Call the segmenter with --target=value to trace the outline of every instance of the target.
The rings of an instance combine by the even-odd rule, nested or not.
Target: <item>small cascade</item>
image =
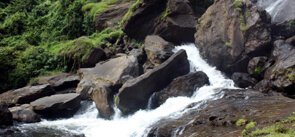
[[[188,109],[196,109],[200,106],[208,101],[217,99],[222,97],[222,93],[219,92],[221,88],[235,88],[233,81],[224,77],[221,72],[218,71],[213,67],[207,64],[201,57],[198,50],[194,44],[189,44],[181,46],[175,48],[175,52],[181,49],[186,50],[191,67],[191,72],[198,71],[202,71],[206,73],[209,78],[210,84],[197,89],[192,97],[176,97],[170,98],[163,104],[159,107],[155,109],[151,110],[139,110],[134,114],[127,117],[122,117],[119,110],[115,108],[116,114],[112,120],[107,120],[97,117],[98,112],[96,108],[94,103],[89,104],[85,103],[83,105],[83,109],[77,113],[74,117],[68,119],[64,119],[56,120],[52,121],[44,120],[38,123],[20,125],[18,128],[23,131],[30,130],[38,130],[38,128],[56,129],[79,134],[83,134],[87,137],[140,137],[145,136],[148,132],[151,125],[164,118],[177,118],[189,110],[185,108],[192,103],[196,103],[197,101],[197,105],[193,108]],[[174,135],[181,134],[182,129],[179,129]]]
[[[257,3],[258,6],[263,8],[264,9],[269,13],[272,18],[272,22],[275,23],[281,23],[285,21],[292,20],[290,19],[295,19],[295,10],[294,5],[295,7],[295,1],[293,0],[258,0]]]

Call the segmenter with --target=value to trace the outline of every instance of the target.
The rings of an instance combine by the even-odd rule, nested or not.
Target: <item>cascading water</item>
[[[295,1],[293,0],[258,0],[257,3],[257,5],[261,7],[267,11],[270,15],[272,18],[272,22],[275,23],[282,23],[282,22],[290,20],[295,18],[295,7],[294,9]]]
[[[206,73],[209,78],[210,85],[204,86],[196,90],[195,94],[191,97],[177,97],[169,98],[164,104],[157,108],[153,110],[139,110],[134,114],[127,117],[121,117],[120,113],[116,108],[116,114],[112,120],[108,120],[97,118],[98,111],[93,103],[87,106],[87,104],[82,105],[84,109],[79,111],[75,116],[69,119],[66,119],[51,121],[44,120],[38,123],[20,125],[18,128],[23,131],[34,130],[41,128],[52,129],[56,129],[74,133],[83,134],[87,137],[98,137],[96,136],[105,137],[138,137],[145,136],[149,129],[151,125],[160,120],[167,117],[174,118],[181,116],[184,112],[188,111],[186,108],[189,104],[197,102],[201,103],[205,101],[212,100],[220,98],[223,94],[216,94],[220,88],[235,88],[233,83],[230,79],[226,79],[222,74],[213,67],[210,66],[200,57],[198,49],[196,48],[194,44],[189,44],[181,46],[175,48],[175,51],[182,49],[186,50],[190,64],[191,68],[191,72],[198,71],[202,71]]]

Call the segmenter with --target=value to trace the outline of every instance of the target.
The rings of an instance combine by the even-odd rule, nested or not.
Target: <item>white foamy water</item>
[[[45,120],[38,123],[21,125],[19,129],[28,129],[32,127],[42,127],[58,129],[69,131],[74,133],[85,134],[86,137],[140,137],[145,136],[149,129],[151,125],[164,118],[170,117],[171,118],[176,118],[180,116],[188,110],[185,109],[189,104],[197,102],[203,102],[220,98],[223,94],[216,94],[220,88],[234,88],[234,83],[230,79],[226,79],[222,74],[213,67],[209,65],[201,58],[197,49],[194,44],[190,44],[181,46],[175,48],[175,52],[181,49],[186,50],[190,63],[191,71],[202,71],[206,73],[209,77],[210,85],[208,85],[196,90],[195,94],[191,97],[179,97],[169,98],[164,104],[157,108],[153,110],[142,110],[138,111],[134,114],[127,117],[121,117],[120,113],[117,109],[113,120],[105,120],[97,117],[98,112],[95,107],[94,102],[92,105],[88,105],[87,109],[80,112],[72,118],[52,121],[47,121]]]

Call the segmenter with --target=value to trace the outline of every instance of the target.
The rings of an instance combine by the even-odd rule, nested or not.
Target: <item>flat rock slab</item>
[[[46,85],[30,86],[29,86],[14,90],[6,92],[2,94],[0,94],[0,102],[8,104],[9,106],[13,106],[17,104],[26,104],[31,102],[37,99],[42,97],[51,95],[55,93],[55,92],[52,87],[48,84],[44,84]]]
[[[69,93],[67,94],[62,94],[54,95],[42,98],[30,103],[31,104],[34,111],[42,116],[47,118],[51,118],[68,117],[73,115],[77,110],[79,108],[81,99],[79,94],[73,93]]]

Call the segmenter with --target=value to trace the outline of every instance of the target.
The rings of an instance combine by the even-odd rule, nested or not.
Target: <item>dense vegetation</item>
[[[118,0],[24,0],[2,0],[0,3],[0,73],[0,92],[9,89],[24,86],[31,78],[48,73],[59,71],[72,71],[87,57],[90,50],[95,47],[101,46],[102,44],[109,45],[107,39],[120,37],[123,33],[120,28],[107,28],[99,32],[94,29],[94,19],[96,15],[106,10],[111,5],[120,1]],[[69,60],[74,60],[75,64],[69,62]]]

